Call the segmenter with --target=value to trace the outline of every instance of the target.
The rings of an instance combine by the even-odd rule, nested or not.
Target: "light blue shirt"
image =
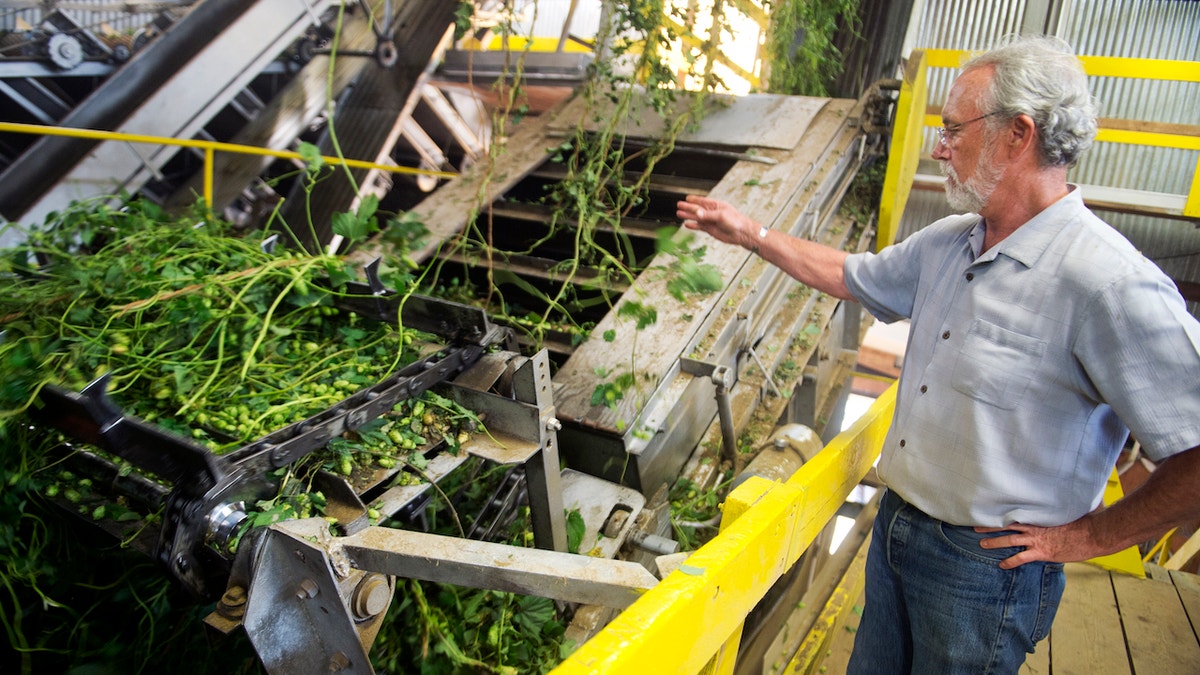
[[[1174,284],[1123,237],[1085,208],[1078,188],[1068,194],[983,253],[985,223],[975,214],[947,217],[877,254],[852,254],[845,263],[845,282],[853,295],[880,321],[912,320],[893,422],[879,460],[879,476],[904,499],[932,516],[956,525],[1001,526],[1014,522],[1050,526],[1073,521],[1096,507],[1130,430],[1152,460],[1200,446],[1200,325],[1188,312]]]

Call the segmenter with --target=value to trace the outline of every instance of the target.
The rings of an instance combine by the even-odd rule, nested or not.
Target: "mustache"
[[[959,180],[955,170],[948,160],[939,160],[938,163],[941,174],[946,177],[957,183]]]

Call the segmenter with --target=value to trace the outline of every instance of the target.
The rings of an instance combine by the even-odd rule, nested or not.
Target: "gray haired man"
[[[1081,65],[1064,42],[1047,38],[1018,38],[967,62],[948,94],[933,158],[942,165],[948,202],[968,214],[944,218],[877,254],[849,254],[771,230],[760,240],[760,227],[724,202],[691,195],[676,208],[685,226],[750,249],[816,290],[860,303],[881,321],[912,320],[893,421],[877,469],[887,488],[876,519],[867,563],[866,602],[848,672],[855,675],[1015,673],[1049,628],[1065,585],[1061,563],[1088,559],[1143,542],[1200,513],[1200,327],[1168,277],[1084,206],[1078,187],[1067,183],[1067,170],[1090,145],[1096,132],[1095,109]],[[1110,508],[1101,508],[1102,489],[1130,432],[1159,466],[1144,485]]]

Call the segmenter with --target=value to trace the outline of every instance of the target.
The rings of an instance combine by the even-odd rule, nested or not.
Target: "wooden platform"
[[[1067,565],[1067,586],[1050,636],[1040,644],[1021,669],[1021,675],[1200,675],[1200,577],[1189,573],[1169,572],[1158,566],[1148,565],[1145,579],[1109,572],[1084,562]],[[851,612],[844,630],[839,631],[823,664],[822,673],[844,673],[859,616],[857,612]]]
[[[1158,566],[1147,565],[1147,579],[1140,579],[1081,563],[1068,566],[1066,591],[1049,638],[1039,645],[1022,670],[1022,675],[1200,675],[1200,642],[1196,633],[1200,626],[1200,577],[1188,573],[1169,572]]]

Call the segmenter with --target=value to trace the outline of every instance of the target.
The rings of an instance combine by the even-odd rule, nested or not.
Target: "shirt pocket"
[[[1001,327],[981,319],[975,319],[969,330],[952,372],[952,385],[956,390],[977,400],[1007,410],[1016,406],[1039,371],[1046,349],[1046,342]]]

